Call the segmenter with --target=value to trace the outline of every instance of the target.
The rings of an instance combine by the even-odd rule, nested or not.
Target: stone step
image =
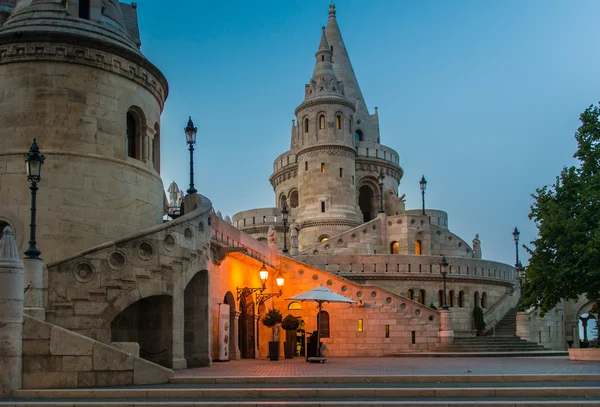
[[[444,357],[455,357],[459,358],[464,357],[545,357],[564,356],[568,356],[568,352],[562,351],[546,351],[548,350],[540,351],[535,350],[533,351],[529,350],[525,351],[514,351],[510,352],[504,351],[486,351],[470,352],[462,351],[456,352],[440,350],[438,351],[403,353],[397,353],[390,356],[399,357],[410,357],[414,358],[431,357],[441,358]]]
[[[116,400],[121,401],[153,401],[157,399],[167,399],[175,401],[190,401],[211,399],[215,401],[229,401],[239,399],[285,400],[289,401],[311,399],[325,400],[330,399],[354,399],[358,398],[369,399],[448,398],[474,399],[483,398],[541,398],[594,397],[600,399],[600,386],[581,386],[561,387],[551,386],[521,387],[517,386],[495,387],[474,387],[469,385],[452,387],[380,387],[369,385],[364,387],[340,387],[320,388],[308,387],[216,388],[178,388],[174,387],[162,388],[83,389],[22,390],[14,392],[14,398],[39,401],[55,400],[94,401]]]

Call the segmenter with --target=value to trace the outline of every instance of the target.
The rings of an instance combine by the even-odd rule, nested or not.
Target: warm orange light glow
[[[268,271],[263,263],[262,267],[260,268],[259,273],[260,279],[264,287],[268,278]]]
[[[279,271],[276,277],[276,281],[277,285],[279,288],[281,290],[284,284],[284,279],[280,271]]]
[[[421,241],[419,240],[417,240],[415,244],[415,253],[416,255],[420,255],[422,254],[421,245]]]

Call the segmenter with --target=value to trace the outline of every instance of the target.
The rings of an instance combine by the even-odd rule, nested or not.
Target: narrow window
[[[413,300],[414,295],[414,291],[411,289],[409,289],[407,295],[408,299]]]
[[[254,226],[255,222],[255,217],[252,217],[252,223]]]
[[[341,117],[340,115],[336,115],[336,129],[341,129]]]
[[[308,133],[309,129],[309,120],[310,119],[306,118],[304,120],[304,132],[307,133]]]
[[[325,61],[324,55],[322,55],[322,61]]]
[[[418,302],[424,305],[425,303],[425,299],[426,295],[425,290],[420,289],[422,290],[419,291]]]
[[[399,244],[397,241],[393,241],[391,244],[390,249],[390,253],[393,254],[399,254]]]
[[[321,203],[321,212],[324,213],[325,211],[325,203],[323,200]]]
[[[291,164],[290,163],[290,158],[288,155],[287,160],[287,165]]]
[[[369,148],[366,148],[366,156],[369,157]]]
[[[90,20],[90,0],[79,0],[79,17],[82,18]]]
[[[325,173],[325,163],[321,163],[321,173]]]
[[[339,174],[340,172],[340,177],[343,177],[343,168],[340,168]]]
[[[363,319],[358,319],[358,332],[363,332]]]
[[[386,324],[385,327],[385,338],[389,338],[390,336],[389,329],[389,325]]]
[[[127,123],[126,138],[127,136],[126,145],[126,154],[128,157],[135,158],[136,156],[136,139],[137,129],[136,122],[135,118],[132,113],[127,113]]]
[[[411,331],[412,333],[412,344],[416,344],[416,331]]]
[[[332,53],[333,51],[333,46],[330,46],[330,49]]]
[[[246,226],[246,220],[244,217],[244,220],[243,225]]]
[[[266,223],[266,216],[263,216],[263,223]]]
[[[352,185],[355,185],[355,178],[356,177],[352,176]]]
[[[420,255],[422,254],[421,241],[419,240],[418,239],[415,243],[415,253],[416,255]]]
[[[323,115],[319,117],[319,129],[325,129],[325,115],[324,117]]]
[[[305,165],[305,171],[308,171],[308,163],[306,160]]]

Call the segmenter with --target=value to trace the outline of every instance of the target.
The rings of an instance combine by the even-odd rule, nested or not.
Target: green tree
[[[538,238],[532,242],[535,246],[533,250],[526,247],[531,256],[522,285],[522,305],[538,307],[542,313],[549,311],[563,299],[574,299],[584,293],[589,300],[600,299],[600,108],[592,105],[580,115],[581,125],[575,135],[578,147],[574,157],[579,161],[576,166],[564,167],[553,185],[537,189],[529,218],[534,221],[538,229]]]

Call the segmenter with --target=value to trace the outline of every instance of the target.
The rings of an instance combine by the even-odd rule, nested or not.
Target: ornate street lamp
[[[287,240],[286,235],[287,229],[288,215],[289,213],[287,209],[287,208],[285,201],[281,210],[282,219],[283,223],[283,227],[284,247],[282,252],[284,253],[288,253],[287,244]]]
[[[383,172],[383,170],[380,170],[378,178],[379,184],[380,205],[379,213],[383,213],[385,212],[383,206],[383,187],[385,176]]]
[[[190,158],[190,186],[186,193],[191,194],[198,192],[197,191],[194,186],[194,177],[193,160],[193,156],[194,146],[196,142],[197,129],[194,125],[190,115],[187,125],[184,130],[186,137],[186,141],[189,146]]]
[[[256,298],[256,302],[259,304],[273,297],[280,297],[282,294],[282,290],[284,283],[284,279],[280,271],[278,271],[278,273],[276,277],[276,282],[279,289],[280,290],[276,293],[263,293],[261,292],[257,294]]]
[[[519,241],[520,233],[516,226],[515,227],[513,233],[512,232],[515,243],[516,255],[516,261],[515,266],[516,268],[517,264],[520,264],[519,259],[518,247]]]
[[[278,297],[282,295],[282,290],[284,283],[284,278],[279,270],[276,278],[276,282],[279,289],[278,293],[263,293],[266,289],[266,284],[268,279],[269,273],[264,263],[259,270],[259,277],[261,281],[261,287],[241,287],[243,288],[236,287],[237,297],[238,302],[241,297],[254,293],[256,293],[256,301],[259,305],[261,301],[263,302],[272,297]]]
[[[36,246],[36,194],[38,189],[37,184],[41,179],[41,169],[45,159],[45,157],[39,153],[40,151],[35,138],[29,150],[29,152],[24,156],[26,165],[27,178],[30,183],[31,198],[30,221],[30,234],[29,247],[24,253],[26,259],[39,259],[40,252]]]
[[[443,304],[442,309],[446,310],[450,309],[449,308],[447,304],[446,282],[447,269],[449,265],[449,264],[445,256],[443,254],[442,259],[440,265],[440,273],[442,274],[443,278]]]
[[[262,288],[263,290],[266,289],[266,284],[268,277],[268,271],[266,267],[263,263],[260,269],[259,270],[259,276],[262,284]]]
[[[420,181],[420,187],[422,195],[422,215],[426,215],[425,208],[425,193],[427,182],[424,176],[425,175],[423,175]]]

